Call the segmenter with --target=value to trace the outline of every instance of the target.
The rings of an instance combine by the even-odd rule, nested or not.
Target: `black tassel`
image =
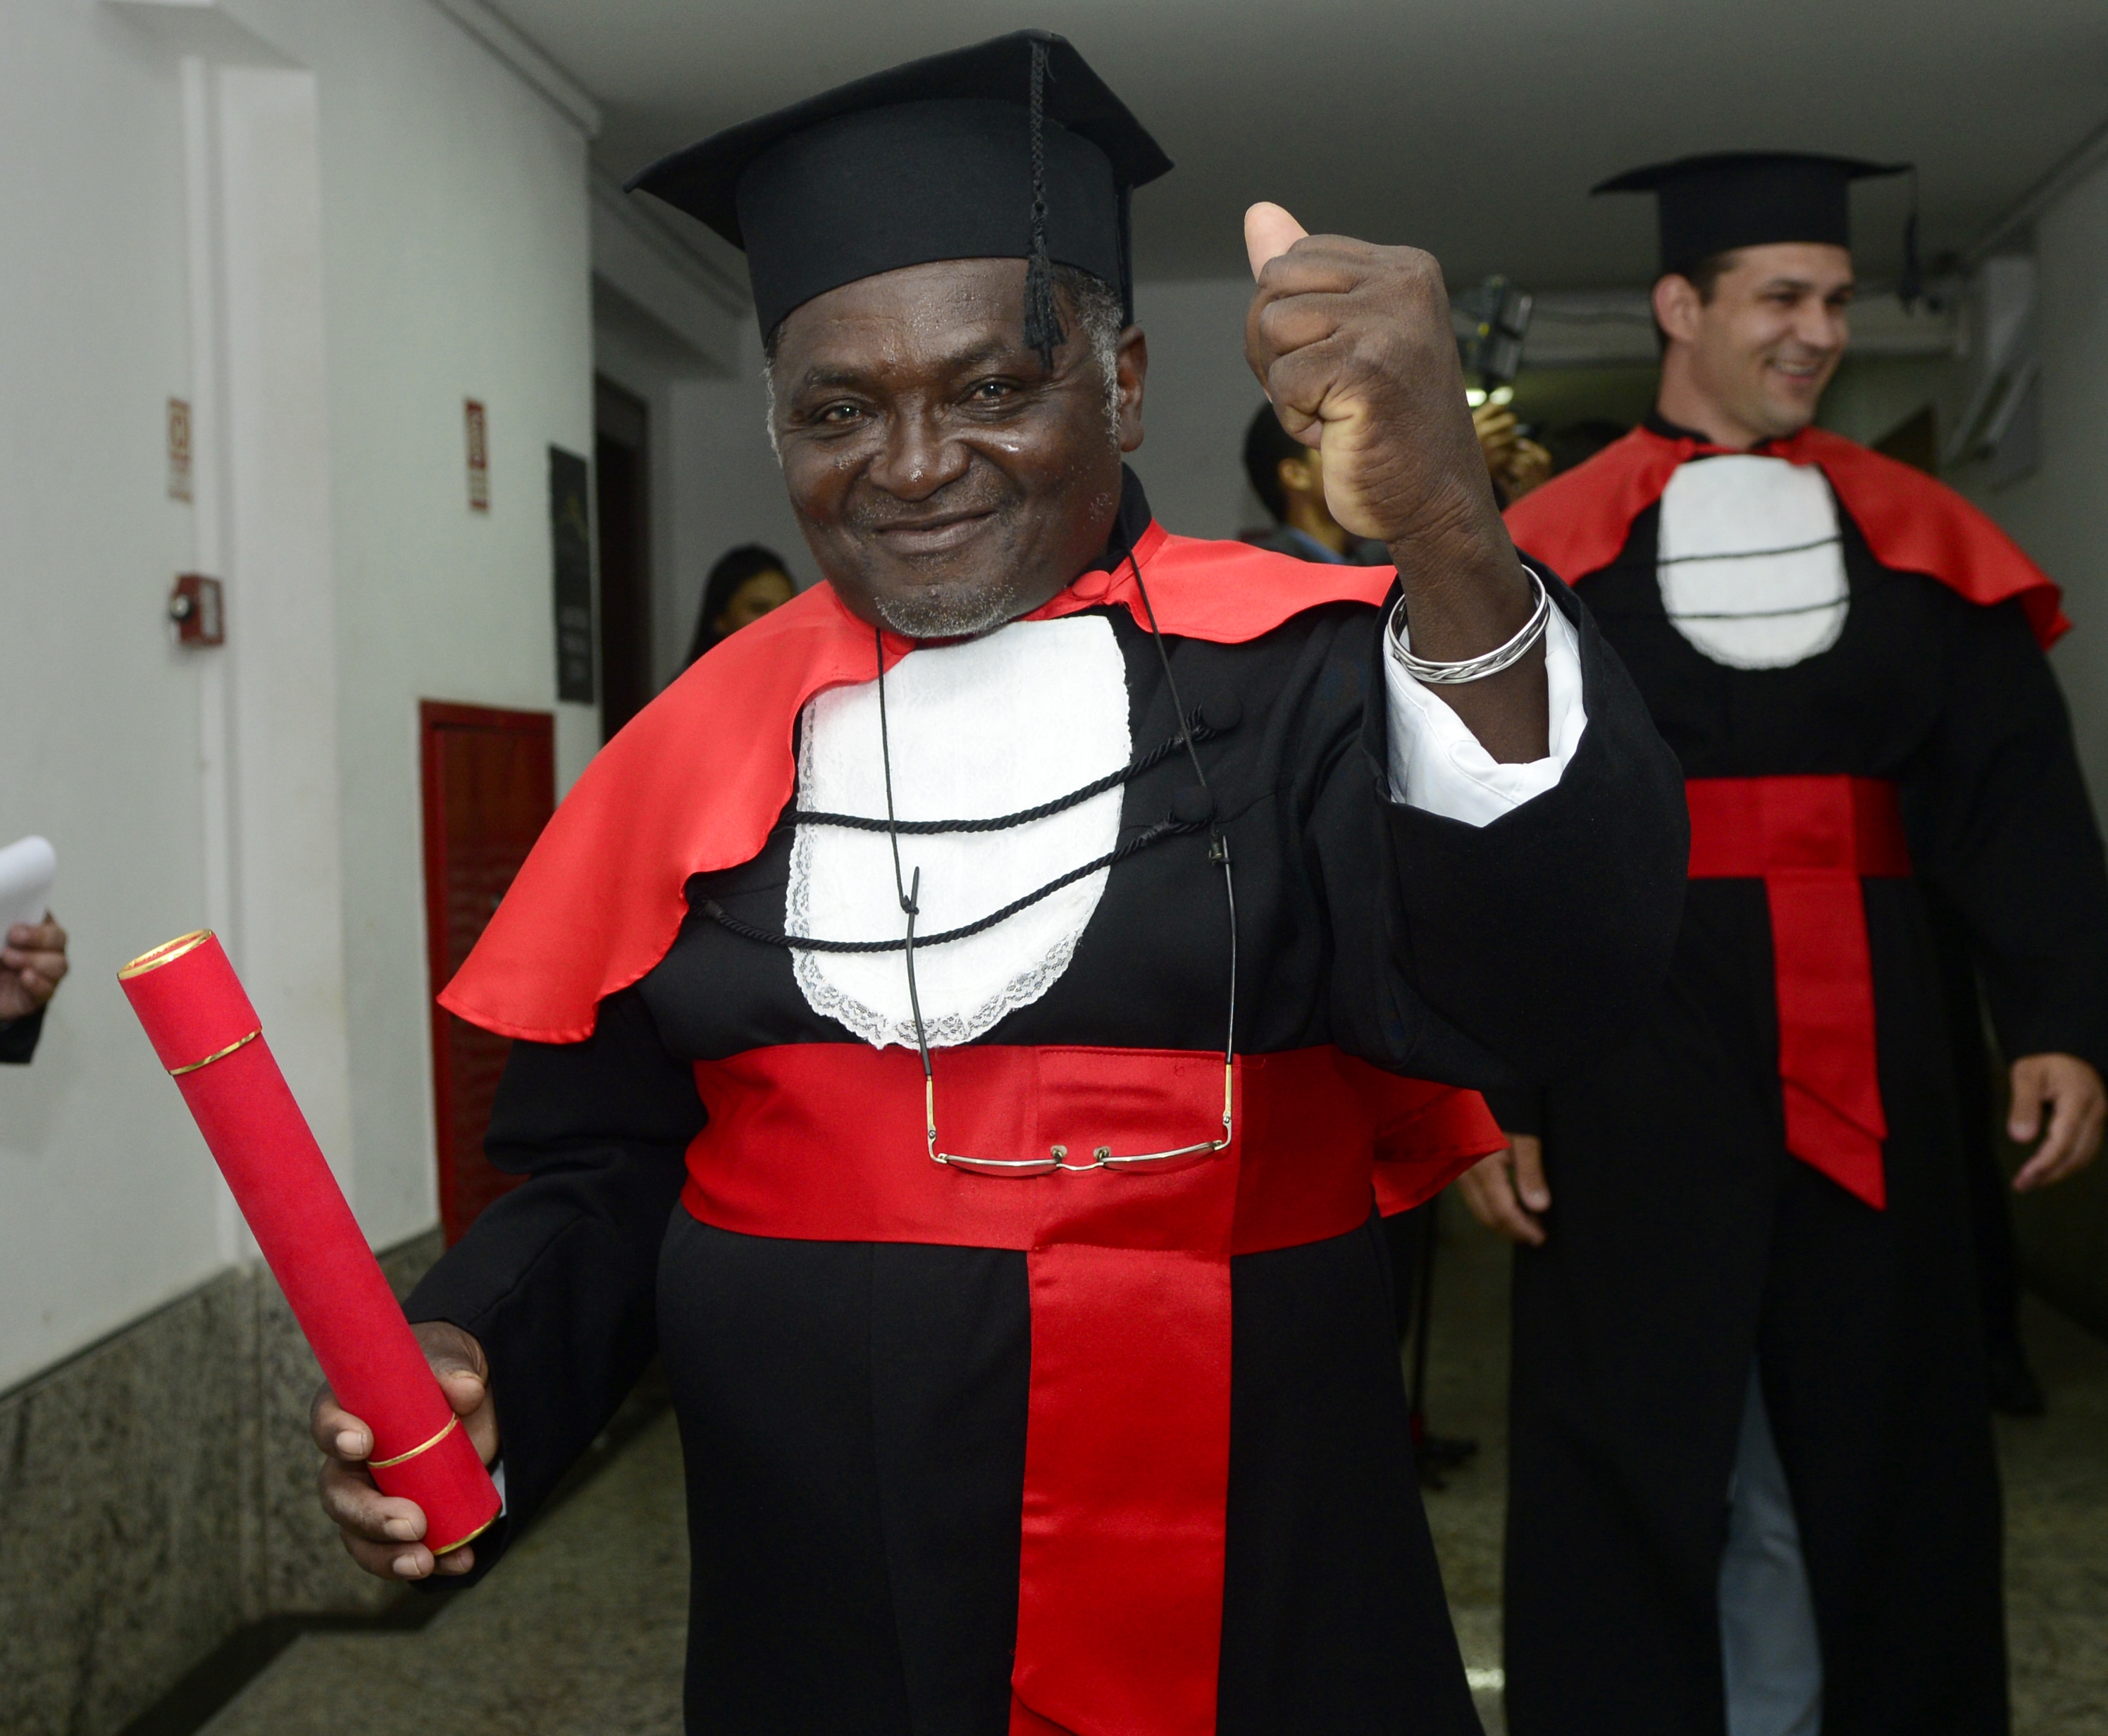
[[[1906,313],[1912,311],[1925,295],[1925,285],[1918,246],[1919,211],[1917,171],[1914,167],[1911,172],[1911,208],[1904,228],[1903,264],[1897,287],[1898,299]]]
[[[1025,345],[1038,353],[1044,367],[1052,369],[1055,352],[1067,336],[1061,322],[1046,234],[1047,212],[1045,189],[1043,109],[1047,58],[1045,43],[1036,40],[1032,43],[1029,100],[1029,138],[1032,201],[1030,216],[1030,251],[1027,264],[1024,334]]]

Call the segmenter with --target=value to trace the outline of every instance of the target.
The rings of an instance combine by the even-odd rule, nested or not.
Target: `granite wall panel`
[[[259,1267],[233,1269],[0,1399],[0,1729],[11,1736],[104,1736],[119,1729],[243,1622],[280,1612],[372,1611],[402,1594],[354,1569],[314,1504],[315,1452],[307,1437],[304,1414],[319,1374],[276,1286]],[[382,1262],[400,1294],[437,1258],[437,1232],[389,1251]]]

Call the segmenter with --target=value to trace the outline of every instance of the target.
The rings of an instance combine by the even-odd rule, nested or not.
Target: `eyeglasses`
[[[1233,1137],[1233,1062],[1226,1056],[1223,1074],[1223,1136],[1166,1151],[1137,1154],[1117,1154],[1106,1145],[1092,1148],[1089,1161],[1070,1161],[1070,1147],[1053,1143],[1045,1158],[1002,1159],[975,1157],[939,1151],[935,1120],[934,1076],[924,1051],[926,1144],[932,1161],[971,1173],[998,1179],[1040,1176],[1063,1171],[1081,1174],[1097,1170],[1132,1172],[1172,1173],[1196,1165],[1227,1148]]]

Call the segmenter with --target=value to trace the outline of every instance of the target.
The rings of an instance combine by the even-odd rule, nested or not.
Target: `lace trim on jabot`
[[[1008,742],[1007,751],[987,755],[993,813],[1068,791],[1128,764],[1130,754],[1124,661],[1105,621],[1083,618],[1016,625],[975,645],[913,653],[888,680],[894,742],[894,778],[903,819],[958,811],[949,799],[918,791],[917,736],[938,730],[971,761],[988,741]],[[1013,1012],[1040,1000],[1067,970],[1110,877],[1101,869],[1052,893],[1043,905],[957,945],[975,948],[976,958],[948,992],[935,955],[920,953],[924,1030],[932,1047],[957,1047],[977,1039]],[[924,887],[925,930],[973,919],[1071,863],[1088,862],[1116,844],[1124,792],[1117,786],[1060,814],[1002,831],[902,841],[909,861],[938,847],[948,897]],[[902,955],[889,953],[881,968],[901,975],[873,995],[871,957],[794,950],[794,979],[808,1006],[875,1047],[916,1045]],[[814,897],[822,874],[845,873],[858,852],[869,856],[854,872],[882,877],[886,904],[893,899],[889,849],[881,834],[800,825],[793,836],[783,931],[808,936],[822,928],[855,936],[862,923],[844,929],[840,910],[815,917]],[[832,773],[822,761],[820,716],[827,710],[831,728],[851,726],[848,692],[809,702],[800,720],[800,803],[869,814],[884,813],[883,787],[866,767],[845,777],[843,755],[830,737]],[[951,889],[964,884],[987,895],[962,900]]]

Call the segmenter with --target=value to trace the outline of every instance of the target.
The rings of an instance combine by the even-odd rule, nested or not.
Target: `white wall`
[[[749,313],[738,324],[726,376],[676,380],[668,391],[664,427],[672,554],[655,620],[655,656],[661,683],[678,673],[694,627],[708,570],[726,549],[757,542],[783,555],[801,588],[816,581],[819,575],[788,503],[781,473],[768,443],[759,338]]]
[[[352,1200],[370,1237],[383,1245],[425,1228],[435,1215],[417,734],[420,698],[557,712],[557,787],[567,788],[599,743],[596,708],[556,705],[547,449],[593,452],[585,139],[572,125],[425,0],[286,1],[289,44],[318,70],[333,444],[345,913],[356,1162]],[[488,406],[492,508],[480,515],[466,507],[462,402],[473,396]]]
[[[1245,429],[1265,395],[1244,360],[1244,322],[1253,291],[1249,277],[1139,283],[1136,293],[1136,318],[1149,340],[1151,364],[1144,408],[1145,443],[1129,461],[1147,488],[1151,506],[1168,530],[1190,537],[1227,538],[1270,521],[1245,479],[1241,455]]]
[[[589,453],[592,427],[585,141],[579,128],[426,0],[235,0],[232,5],[117,6],[98,0],[12,0],[0,86],[0,605],[11,659],[0,688],[0,842],[40,830],[60,850],[56,908],[73,931],[74,975],[55,1001],[34,1065],[0,1070],[0,1387],[45,1366],[208,1276],[241,1250],[216,1174],[112,981],[125,957],[204,921],[223,927],[370,1238],[387,1244],[435,1218],[416,729],[419,697],[548,710],[555,685],[544,453],[552,442]],[[160,612],[174,573],[201,566],[228,578],[230,644],[223,652],[177,649]],[[178,395],[200,410],[198,504],[165,498],[163,407]],[[490,407],[493,512],[466,507],[461,404],[471,395]],[[590,708],[561,708],[560,778],[576,775],[597,735]]]
[[[99,1334],[210,1270],[220,1260],[216,1206],[182,1109],[115,988],[113,972],[132,954],[196,925],[204,896],[198,768],[198,666],[170,647],[160,611],[173,575],[191,561],[191,511],[164,498],[164,404],[188,389],[181,100],[173,69],[111,14],[59,0],[11,7],[0,81],[0,615],[6,625],[7,670],[0,679],[0,841],[42,831],[60,852],[56,909],[74,930],[74,976],[55,1003],[33,1069],[0,1068],[0,1385]]]
[[[1977,498],[2065,589],[2066,611],[2077,625],[2052,654],[2074,719],[2097,809],[2108,814],[2108,510],[2104,510],[2103,480],[2108,475],[2108,165],[2101,166],[2070,190],[2038,219],[2035,237],[2038,275],[2037,343],[2041,364],[2043,463],[2033,474],[1994,491],[1975,491]]]
[[[1861,356],[1855,345],[1823,398],[1819,418],[1823,426],[1864,444],[1881,441],[1927,404],[1934,404],[1939,428],[1948,427],[1962,381],[1962,364],[1954,358]]]
[[[2075,627],[2050,654],[2070,707],[2097,814],[2108,814],[2108,426],[2101,413],[2108,400],[2108,165],[2102,165],[2070,188],[2037,219],[2034,234],[2037,292],[2035,340],[2040,364],[2041,462],[2034,472],[1999,488],[1974,487],[1971,492],[2064,588],[2066,610]],[[2025,1270],[2030,1282],[2096,1330],[2108,1331],[2108,1172],[2097,1166],[2054,1190],[2016,1202],[2015,1221]]]
[[[654,677],[661,686],[677,672],[693,632],[696,600],[716,553],[710,520],[719,494],[704,453],[691,453],[696,434],[694,405],[711,404],[709,386],[731,385],[745,367],[751,320],[742,273],[698,251],[694,239],[671,226],[663,209],[646,196],[625,194],[611,178],[596,175],[592,190],[595,370],[644,402],[646,412],[652,620],[651,637]],[[687,410],[677,410],[675,395],[693,385],[705,392]]]

